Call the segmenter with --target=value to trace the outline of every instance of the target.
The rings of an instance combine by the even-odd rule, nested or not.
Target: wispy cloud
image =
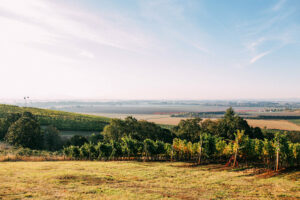
[[[151,39],[146,36],[143,31],[130,22],[120,18],[98,14],[92,14],[80,9],[80,8],[65,4],[59,1],[37,0],[26,0],[26,2],[21,0],[2,0],[0,6],[0,18],[3,30],[0,34],[0,38],[7,34],[11,36],[7,38],[13,41],[26,41],[27,45],[40,44],[47,44],[56,45],[63,48],[69,45],[72,46],[76,45],[80,49],[82,45],[86,47],[89,42],[123,50],[138,52],[150,46],[151,46]]]
[[[285,3],[287,1],[285,0],[278,0],[278,1],[272,8],[273,11],[277,11],[281,9]]]
[[[271,51],[268,51],[261,53],[255,56],[250,60],[250,64],[252,64],[263,58],[265,56],[271,53]]]

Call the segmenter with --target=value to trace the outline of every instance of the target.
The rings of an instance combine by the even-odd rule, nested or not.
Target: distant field
[[[197,167],[193,167],[189,164],[185,163],[156,162],[152,163],[136,162],[104,162],[82,161],[68,161],[66,162],[8,162],[0,163],[0,199],[108,199],[292,199],[300,199],[300,194],[299,190],[300,184],[299,180],[300,176],[300,171],[293,171],[275,176],[269,178],[269,174],[261,174],[255,175],[255,171],[249,170],[234,171],[230,169],[225,169],[223,165],[207,165]]]
[[[300,126],[300,119],[296,119],[294,120],[288,120],[291,122]]]
[[[300,131],[300,125],[298,125],[287,120],[259,120],[247,119],[247,120],[250,126],[258,127],[262,128],[267,127],[267,129],[276,129],[285,130],[296,131]]]
[[[252,126],[263,128],[266,127],[269,129],[292,130],[290,131],[300,131],[300,120],[265,120],[247,119],[248,123]],[[169,115],[161,115],[141,114],[134,114],[136,115],[131,115],[133,116],[140,120],[142,119],[145,120],[159,124],[173,125],[177,125],[182,119],[188,119],[186,118],[182,118],[172,117]],[[119,118],[123,119],[129,115],[127,114],[114,114],[100,113],[99,115],[112,118]],[[99,114],[94,114],[97,115]]]
[[[100,133],[96,131],[60,131],[61,136],[68,138],[69,138],[75,135],[88,136],[89,136],[93,133]]]
[[[120,114],[102,113],[88,113],[90,114],[102,116],[112,118],[117,118],[124,119],[128,116],[132,116],[139,120],[145,120],[159,124],[168,125],[177,125],[180,121],[182,119],[187,119],[185,118],[180,118],[170,117],[170,115],[166,115],[144,114]]]

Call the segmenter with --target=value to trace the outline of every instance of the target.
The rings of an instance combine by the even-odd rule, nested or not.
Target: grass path
[[[181,163],[157,162],[153,163],[133,162],[101,162],[79,161],[71,161],[67,162],[8,162],[0,163],[0,199],[299,199],[300,195],[299,191],[300,187],[299,179],[300,171],[269,178],[261,178],[256,175],[252,175],[250,171],[232,171],[224,170],[222,165],[211,165],[196,167],[189,167],[189,164]]]

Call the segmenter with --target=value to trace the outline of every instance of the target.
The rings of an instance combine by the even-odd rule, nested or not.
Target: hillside
[[[21,107],[12,105],[0,104],[0,118],[3,118],[12,113],[17,113],[30,112],[36,116],[41,126],[52,125],[60,130],[69,131],[103,131],[104,126],[108,124],[110,119],[106,117],[74,113],[68,112],[37,108],[27,107]]]

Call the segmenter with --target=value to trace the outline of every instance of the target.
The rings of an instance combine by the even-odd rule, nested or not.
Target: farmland
[[[246,169],[236,170],[224,168],[224,165],[204,165],[195,167],[188,163],[154,162],[113,162],[69,161],[67,162],[12,162],[0,163],[0,199],[24,199],[28,198],[39,199],[84,199],[179,199],[278,199],[299,199],[300,195],[299,190],[300,184],[299,180],[300,172],[291,170],[287,173],[282,172],[278,174],[266,173],[263,171]]]
[[[298,119],[294,120],[288,120],[291,122],[300,126],[300,120]]]
[[[283,130],[296,131],[300,131],[300,122],[299,125],[298,125],[292,121],[284,120],[261,120],[251,119],[247,119],[247,121],[249,124],[249,125],[262,128],[266,127],[268,129],[276,129]]]
[[[246,119],[249,124],[250,125],[256,127],[271,129],[287,130],[292,131],[300,131],[300,120],[274,120],[254,119]],[[145,120],[159,124],[168,125],[177,125],[182,119],[186,119],[188,118],[178,117],[172,117],[169,115],[163,114],[165,115],[137,114],[133,114],[134,117],[140,120]],[[98,115],[107,117],[112,118],[119,118],[124,119],[129,115],[127,114],[113,114],[103,113],[97,114],[93,113],[94,115]],[[212,119],[215,120],[217,119]]]

